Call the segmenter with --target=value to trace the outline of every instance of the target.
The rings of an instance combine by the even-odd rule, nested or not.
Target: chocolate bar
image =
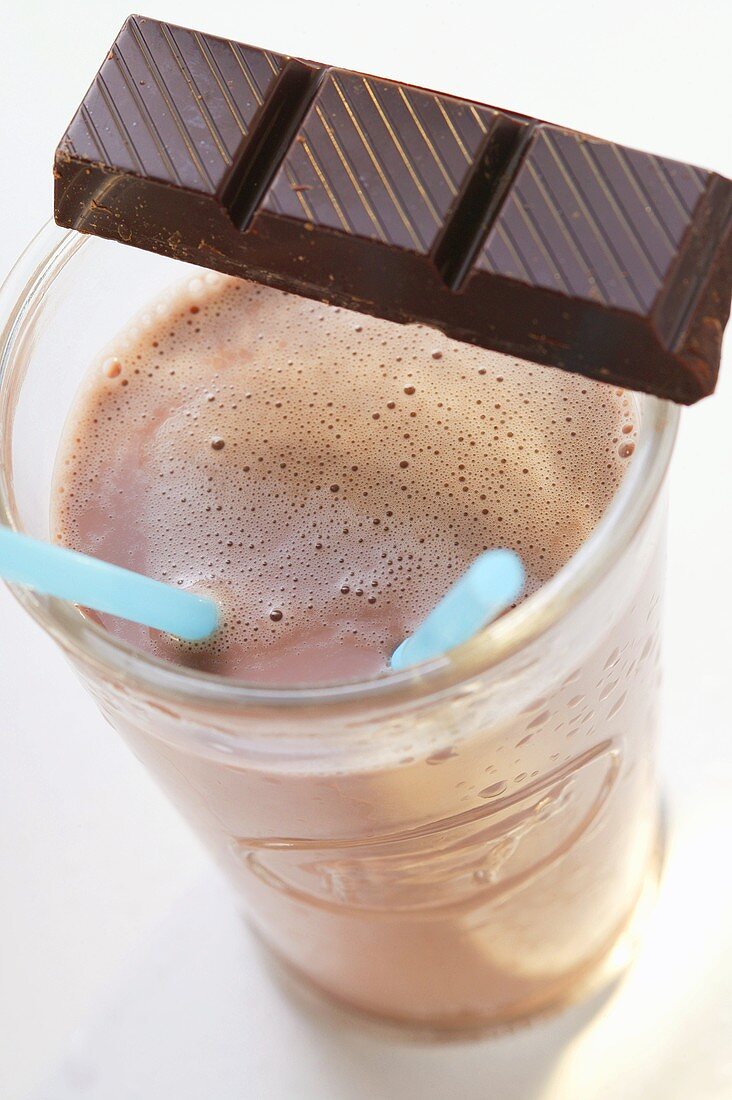
[[[55,152],[55,215],[59,224],[402,323],[424,322],[458,339],[686,404],[713,392],[732,285],[732,183],[717,174],[480,103],[290,57],[133,15],[126,22]]]

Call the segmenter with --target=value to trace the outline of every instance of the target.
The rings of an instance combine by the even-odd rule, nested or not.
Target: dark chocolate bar
[[[128,18],[57,149],[55,161],[55,217],[60,224],[396,321],[427,323],[454,338],[681,402],[691,403],[714,390],[732,280],[732,183],[717,174],[485,105],[353,72],[330,68],[140,17]]]

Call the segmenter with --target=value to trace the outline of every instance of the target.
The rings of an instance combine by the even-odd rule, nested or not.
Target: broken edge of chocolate
[[[431,325],[453,338],[688,404],[714,391],[732,284],[732,182],[716,174],[495,108],[383,79],[331,68],[133,15],[125,23],[57,149],[55,160],[55,218],[59,224],[395,321]]]

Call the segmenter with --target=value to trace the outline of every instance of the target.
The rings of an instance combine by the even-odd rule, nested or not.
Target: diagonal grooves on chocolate
[[[231,164],[231,158],[219,129],[195,79],[175,38],[173,28],[162,22],[161,27],[161,34],[181,75],[188,86],[193,99],[215,146],[224,163]]]
[[[625,206],[623,200],[607,175],[603,173],[594,153],[592,143],[587,142],[580,147],[580,151],[586,162],[590,165],[598,185],[614,208],[632,245],[636,250],[657,280],[662,281],[664,272],[646,239],[634,230],[631,217]]]
[[[291,59],[284,66],[263,105],[246,144],[240,153],[224,189],[221,200],[233,222],[241,231],[245,231],[297,134],[328,69]]]
[[[646,184],[639,178],[636,170],[629,158],[627,149],[614,144],[610,146],[621,169],[625,175],[629,183],[636,191],[648,215],[649,219],[656,223],[661,229],[669,243],[671,255],[675,254],[677,243],[673,234],[660,210],[656,209]]]
[[[186,121],[177,102],[169,89],[155,53],[149,46],[137,17],[131,16],[128,21],[128,28],[151,78],[156,86],[191,161],[202,182],[213,188],[213,183],[210,173],[190,135]],[[148,110],[148,115],[152,122],[152,116]],[[118,47],[117,53],[121,56],[121,52]]]
[[[665,182],[668,192],[674,199],[682,216],[690,217],[692,213],[688,203],[680,191],[673,178],[664,164],[659,159],[658,166],[658,171],[659,175]]]
[[[481,152],[434,247],[433,259],[441,277],[450,290],[456,291],[460,289],[490,229],[496,220],[529,148],[536,124],[522,118],[508,115],[497,117],[489,129]]]

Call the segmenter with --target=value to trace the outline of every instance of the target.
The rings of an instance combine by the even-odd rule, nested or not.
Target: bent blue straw
[[[97,611],[106,613],[166,632],[186,641],[201,641],[216,629],[219,619],[219,608],[212,599],[160,582],[131,571],[66,548],[58,547],[0,526],[0,576],[7,580]]]
[[[520,557],[512,550],[498,549],[481,554],[412,634],[396,648],[391,659],[391,667],[396,670],[402,670],[445,653],[473,636],[514,602],[522,591],[525,581],[525,572]]]

